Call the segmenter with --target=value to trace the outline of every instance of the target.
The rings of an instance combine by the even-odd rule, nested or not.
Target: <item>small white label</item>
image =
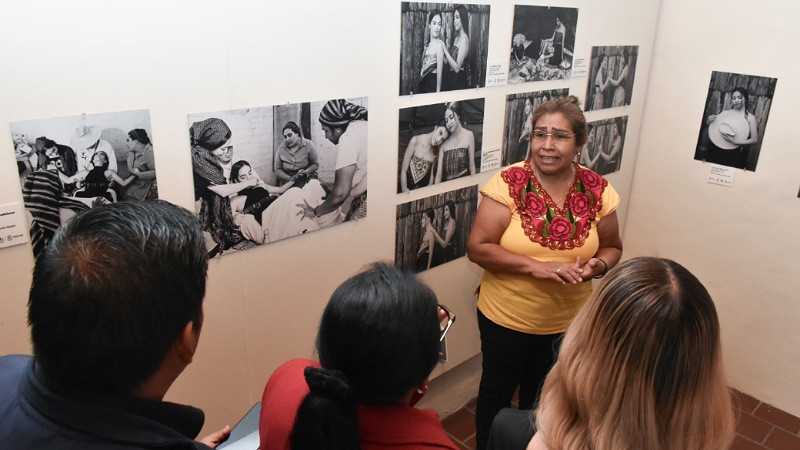
[[[712,184],[716,184],[724,186],[733,186],[736,168],[713,164],[709,164],[709,168],[707,182]]]
[[[577,56],[573,58],[573,64],[571,76],[573,78],[579,77],[583,77],[588,75],[587,59],[584,57],[577,57]]]
[[[26,221],[24,215],[24,210],[19,202],[0,206],[0,248],[26,243],[29,237],[27,229],[25,225]]]
[[[508,74],[508,62],[493,62],[488,64],[488,67],[486,81],[486,87],[495,86],[501,86],[507,84]]]
[[[501,163],[501,151],[500,147],[495,149],[486,149],[482,150],[481,159],[481,173],[490,170],[495,169],[500,167]]]

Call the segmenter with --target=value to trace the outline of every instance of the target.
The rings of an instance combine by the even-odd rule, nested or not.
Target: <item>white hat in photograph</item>
[[[102,131],[100,127],[94,125],[90,126],[82,125],[76,129],[75,134],[70,142],[70,146],[75,150],[79,150],[87,148],[95,144],[99,139]]]
[[[721,112],[709,126],[708,131],[709,137],[716,146],[722,149],[733,149],[739,146],[731,141],[737,138],[740,140],[746,138],[749,133],[749,126],[741,111],[726,110]]]

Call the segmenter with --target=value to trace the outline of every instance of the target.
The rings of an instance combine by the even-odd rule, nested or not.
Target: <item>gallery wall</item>
[[[800,6],[793,2],[777,1],[762,2],[756,9],[750,2],[670,0],[662,2],[631,194],[625,237],[625,256],[654,255],[676,259],[697,275],[705,284],[715,301],[721,321],[725,365],[731,386],[795,415],[800,415],[800,392],[796,389],[800,368],[800,276],[796,275],[800,251],[797,224],[800,219],[800,200],[798,196],[800,156],[797,146],[796,108],[800,100],[797,53],[800,31],[790,18],[800,14]],[[693,159],[712,71],[732,72],[778,79],[755,173],[736,169],[733,187],[706,183],[710,165]]]
[[[15,121],[107,112],[149,109],[161,198],[194,209],[187,115],[195,113],[362,96],[369,98],[369,211],[366,219],[211,260],[202,343],[194,361],[169,392],[168,400],[193,404],[207,410],[206,432],[231,423],[259,398],[267,377],[279,364],[293,357],[313,357],[313,340],[321,312],[334,287],[372,260],[391,260],[395,252],[395,217],[397,205],[455,189],[483,184],[496,170],[403,194],[396,194],[398,111],[402,108],[468,98],[485,98],[483,150],[501,149],[506,95],[565,87],[584,101],[587,77],[399,97],[400,2],[395,0],[322,2],[309,0],[286,2],[228,1],[142,1],[123,7],[113,2],[81,0],[68,1],[14,2],[0,6],[5,23],[0,29],[0,60],[5,62],[0,81],[0,131],[0,173],[0,204],[22,202],[8,124]],[[627,114],[629,118],[621,171],[606,176],[624,198],[618,211],[627,246],[629,216],[636,214],[627,204],[634,172],[659,1],[615,0],[601,3],[584,0],[547,2],[552,6],[578,7],[579,13],[574,57],[588,59],[592,46],[639,45],[638,62],[631,105],[586,113],[590,122]],[[448,336],[450,361],[434,373],[435,377],[480,353],[474,294],[482,270],[463,257],[422,273],[421,277],[459,317]],[[25,313],[33,259],[29,244],[0,249],[0,271],[5,278],[0,306],[0,354],[31,352]],[[488,64],[508,64],[514,1],[481,1],[491,6]]]

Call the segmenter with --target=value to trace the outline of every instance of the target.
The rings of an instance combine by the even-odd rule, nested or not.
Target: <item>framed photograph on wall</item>
[[[767,120],[778,78],[712,71],[694,159],[755,172],[760,153]]]
[[[578,14],[577,8],[524,5],[516,5],[514,12],[508,78],[510,84],[526,82],[571,78]]]
[[[586,142],[580,153],[579,163],[585,167],[601,175],[607,175],[620,170],[628,121],[628,115],[588,123],[589,129]]]
[[[631,105],[631,97],[638,57],[638,46],[605,46],[603,47],[592,47],[588,82],[587,87],[585,110],[598,110],[607,108]]]
[[[11,130],[25,207],[30,216],[30,232],[34,255],[38,255],[53,236],[57,228],[81,211],[98,205],[125,200],[134,201],[158,198],[158,192],[149,110],[129,111],[71,116],[57,118],[11,122]]]
[[[401,7],[400,89],[400,95],[407,95],[468,89],[485,85],[487,63],[490,9],[489,5],[442,3],[402,2]]]
[[[484,99],[480,98],[412,107],[401,109],[399,117],[398,156],[398,193],[420,188],[475,174],[480,170],[483,133]]]
[[[505,121],[502,154],[502,165],[506,166],[526,159],[529,151],[532,126],[531,118],[534,110],[542,103],[554,99],[566,97],[569,93],[569,88],[555,89],[508,95],[506,99]]]
[[[189,115],[189,128],[196,208],[205,232],[210,255],[246,249],[365,217],[367,206],[367,97],[362,97],[195,114]]]
[[[403,204],[397,205],[395,265],[400,268],[420,272],[456,259],[466,255],[466,243],[477,208],[478,186],[475,185],[435,195]]]

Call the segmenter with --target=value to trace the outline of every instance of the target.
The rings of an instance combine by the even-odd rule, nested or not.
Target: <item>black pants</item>
[[[519,409],[531,409],[538,397],[543,381],[553,364],[562,333],[547,335],[528,334],[505,328],[491,321],[479,311],[477,312],[483,358],[476,413],[477,450],[485,450],[492,422],[498,411],[505,407],[509,407],[515,391],[519,386]]]

